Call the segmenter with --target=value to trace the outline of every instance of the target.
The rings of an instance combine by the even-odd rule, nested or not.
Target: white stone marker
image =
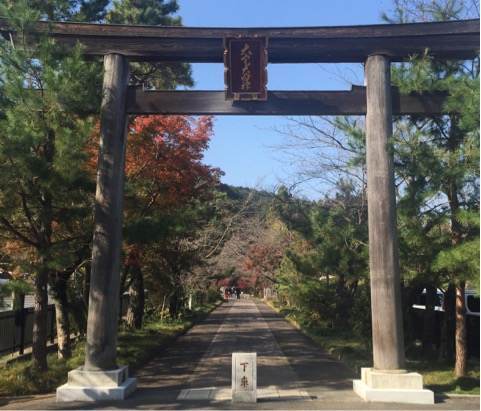
[[[244,402],[255,403],[257,400],[257,376],[256,357],[256,353],[232,353],[232,402]]]

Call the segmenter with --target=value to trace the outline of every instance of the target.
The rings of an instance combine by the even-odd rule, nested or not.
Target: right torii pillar
[[[390,142],[392,135],[392,107],[390,73],[390,59],[382,55],[373,55],[368,57],[365,66],[367,110],[366,115],[367,194],[368,204],[369,253],[372,325],[373,368],[361,368],[361,380],[354,380],[354,391],[367,401],[434,404],[434,395],[432,391],[423,389],[422,375],[405,371],[403,326],[401,304],[400,279],[397,234],[393,160]]]

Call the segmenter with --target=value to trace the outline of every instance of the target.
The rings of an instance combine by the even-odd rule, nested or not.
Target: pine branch
[[[29,222],[30,228],[38,243],[39,239],[40,241],[40,236],[33,220],[33,218],[27,203],[26,196],[25,192],[21,188],[20,195],[22,202],[22,206],[25,214]]]
[[[33,241],[16,229],[6,218],[2,217],[0,217],[0,222],[4,227],[21,240],[26,243],[34,247],[38,248],[39,246],[38,242]]]

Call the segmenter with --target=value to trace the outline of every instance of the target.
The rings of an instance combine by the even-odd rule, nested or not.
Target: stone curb
[[[480,398],[480,395],[478,394],[465,394],[447,393],[438,393],[440,394],[435,393],[435,396],[442,396],[450,398]]]

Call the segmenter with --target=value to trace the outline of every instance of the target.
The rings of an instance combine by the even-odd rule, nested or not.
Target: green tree
[[[457,291],[456,337],[447,334],[455,305],[450,303],[450,290],[445,294],[446,310],[443,341],[456,341],[456,375],[464,375],[466,363],[466,336],[463,295],[466,282],[477,283],[473,258],[479,239],[476,227],[466,215],[479,215],[479,58],[469,61],[443,61],[430,57],[428,49],[425,55],[414,56],[407,63],[392,65],[392,80],[403,92],[444,91],[450,95],[446,105],[448,115],[431,117],[415,116],[395,118],[394,136],[391,142],[394,155],[398,206],[398,224],[405,311],[412,306],[411,296],[426,287],[429,295],[425,319],[424,349],[432,355],[433,328],[434,302],[437,287]],[[362,119],[337,117],[333,120],[311,118],[296,120],[294,126],[282,131],[290,137],[283,147],[292,155],[292,147],[296,146],[294,155],[301,165],[300,176],[306,179],[318,179],[334,187],[340,176],[350,176],[360,189],[365,186],[365,141]],[[479,17],[479,5],[477,1],[450,0],[395,0],[393,10],[383,17],[391,23],[406,23],[418,21],[439,21]]]
[[[323,199],[311,204],[293,199],[284,190],[280,190],[274,202],[274,209],[279,217],[285,224],[287,229],[297,233],[303,239],[304,245],[299,247],[300,241],[292,241],[282,260],[276,276],[279,294],[302,314],[303,318],[310,323],[321,322],[343,329],[352,326],[365,338],[366,333],[362,327],[369,329],[369,320],[361,325],[354,314],[354,302],[360,286],[365,287],[367,283],[368,270],[367,257],[367,209],[362,189],[359,193],[352,182],[340,180],[337,186],[337,192],[333,197]]]
[[[88,229],[90,222],[91,194],[94,184],[90,184],[89,195],[83,196],[84,206],[82,210],[82,201],[77,202],[77,216],[65,214],[67,225],[62,226],[61,230],[68,230],[62,234],[73,238],[65,247],[65,255],[76,256],[71,258],[64,258],[66,266],[57,265],[49,277],[50,290],[55,303],[57,328],[58,348],[59,357],[65,357],[70,355],[70,327],[69,314],[73,314],[78,324],[84,323],[80,314],[83,310],[72,309],[68,295],[76,295],[75,291],[70,293],[68,284],[73,272],[80,262],[88,260],[90,255],[89,244],[92,238]],[[6,16],[15,20],[17,26],[21,26],[24,30],[19,38],[24,40],[23,35],[28,34],[29,29],[24,27],[24,23],[31,24],[34,20],[29,20],[22,10],[26,7],[32,12],[31,18],[42,20],[102,22],[105,18],[109,0],[26,0],[19,2],[7,0],[1,2],[3,8],[13,10]],[[98,111],[99,103],[97,92],[100,88],[100,79],[101,67],[100,62],[94,62],[84,77],[90,99],[85,98],[74,107],[70,107],[71,111],[76,111],[81,116]],[[65,53],[52,50],[52,59],[61,59],[66,57]],[[51,93],[60,91],[52,89]],[[59,102],[63,97],[58,95]],[[94,76],[87,79],[88,74]],[[77,230],[81,230],[81,236]]]
[[[21,98],[12,97],[11,88],[3,93],[3,105],[18,110],[22,104],[25,112],[37,106],[29,103],[43,104],[45,122],[58,121],[58,129],[49,128],[50,142],[42,160],[51,163],[72,161],[80,170],[85,159],[85,152],[82,146],[85,142],[85,136],[91,132],[91,122],[83,120],[87,114],[98,111],[101,67],[98,60],[88,64],[81,62],[81,52],[79,48],[69,52],[59,47],[50,39],[39,37],[34,51],[28,51],[24,45],[24,40],[30,31],[32,23],[36,20],[46,20],[129,23],[140,24],[180,24],[180,18],[168,16],[179,8],[175,1],[165,3],[161,1],[142,2],[118,1],[109,8],[109,0],[24,0],[20,2],[4,0],[2,4],[3,15],[10,19],[17,32],[13,45],[3,39],[2,45],[4,66],[9,69],[16,67],[23,82],[19,80],[17,86],[21,84],[42,91],[38,95],[32,94]],[[71,310],[69,296],[82,294],[79,290],[71,294],[68,286],[73,273],[81,266],[84,273],[84,285],[88,285],[88,261],[90,250],[91,233],[89,229],[91,223],[92,181],[84,172],[83,181],[63,181],[66,189],[70,184],[73,193],[78,189],[85,192],[76,201],[75,213],[63,206],[53,218],[46,210],[46,237],[53,235],[65,239],[63,254],[59,253],[51,256],[55,263],[45,263],[49,268],[48,273],[40,277],[48,279],[52,295],[55,301],[59,347],[59,356],[69,356],[69,314],[78,314],[78,310]],[[154,65],[140,64],[134,66],[132,82],[172,88],[177,84],[191,85],[190,66],[181,64],[167,65]],[[17,237],[23,232],[11,215],[5,217],[4,224],[11,224],[10,231],[17,230]],[[33,261],[23,248],[18,246],[17,238],[17,262]],[[60,193],[58,189],[62,183],[59,178],[55,185],[48,183],[48,189]],[[70,143],[57,135],[70,133],[74,137]],[[34,213],[27,218],[31,225],[37,224]],[[44,339],[43,326],[39,326],[39,341]],[[55,199],[47,197],[47,203],[52,202],[51,208],[56,209]],[[14,53],[19,65],[7,67],[14,59]],[[75,180],[76,167],[72,167],[71,178]],[[83,322],[79,315],[74,316],[79,324]],[[29,93],[18,86],[16,92]],[[20,170],[20,178],[29,178]],[[43,314],[39,318],[38,324],[45,320]],[[75,117],[75,121],[69,123],[68,119]],[[67,114],[62,120],[61,111]],[[18,128],[17,134],[26,131]],[[42,360],[41,368],[46,366]],[[43,343],[33,345],[41,347]]]
[[[479,243],[479,232],[466,215],[479,214],[479,58],[472,61],[440,61],[427,55],[413,57],[412,61],[395,66],[392,71],[393,81],[403,91],[446,91],[450,94],[446,106],[448,115],[423,118],[413,116],[397,119],[395,144],[397,174],[400,178],[401,214],[405,222],[401,235],[411,247],[411,256],[420,247],[423,251],[417,270],[428,276],[433,286],[440,285],[440,275],[456,289],[456,351],[455,372],[458,377],[466,374],[466,326],[464,292],[466,281],[475,281],[472,259],[475,245]],[[466,17],[469,13],[469,5],[461,0],[416,2],[405,0],[398,0],[392,17],[386,17],[389,21],[404,23],[419,20],[445,21]]]
[[[106,17],[107,23],[138,25],[171,26],[180,26],[182,23],[180,16],[172,16],[180,9],[177,0],[114,0],[111,8]],[[174,89],[178,86],[193,86],[192,72],[190,64],[184,63],[130,63],[130,69],[131,75],[130,84],[137,85],[152,89]]]
[[[36,10],[38,13],[38,18],[42,20],[57,21],[75,21],[96,22],[100,22],[104,20],[110,0],[29,0],[27,3],[32,10]],[[13,4],[17,2],[10,0],[5,0],[7,4]]]
[[[57,272],[72,264],[73,257],[67,252],[79,238],[73,227],[90,213],[87,203],[92,189],[91,181],[83,168],[85,157],[84,144],[91,131],[92,122],[85,115],[85,110],[99,103],[98,82],[98,66],[83,61],[80,47],[66,50],[56,45],[54,41],[45,37],[37,37],[35,49],[28,48],[25,41],[33,22],[41,17],[39,12],[31,8],[27,0],[14,3],[2,4],[2,13],[17,32],[12,42],[4,40],[0,42],[1,113],[0,128],[1,137],[0,142],[0,222],[3,240],[10,244],[10,250],[16,250],[16,262],[33,276],[35,298],[33,344],[33,364],[35,368],[46,369],[46,344],[47,282]]]
[[[368,272],[367,223],[367,209],[362,193],[356,193],[353,185],[342,180],[338,183],[338,191],[334,198],[323,200],[312,212],[313,237],[316,248],[317,263],[325,275],[327,282],[331,276],[335,281],[335,289],[336,311],[334,320],[336,325],[344,328],[347,324],[351,314],[355,295],[360,282],[365,282]]]

